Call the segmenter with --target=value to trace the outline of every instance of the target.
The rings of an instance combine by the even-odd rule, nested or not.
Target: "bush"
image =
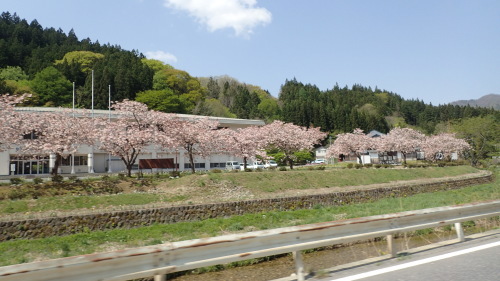
[[[363,166],[363,164],[355,164],[355,168],[357,169],[361,169]]]
[[[24,182],[24,180],[20,178],[10,178],[10,183],[14,185],[20,184]]]
[[[33,179],[33,181],[34,184],[39,184],[43,183],[43,179],[41,178],[37,178],[39,177]]]
[[[12,200],[21,199],[25,198],[27,196],[26,191],[18,187],[15,188],[11,189],[8,194],[8,198]]]
[[[169,173],[171,178],[176,178],[181,176],[179,175],[181,175],[179,171],[172,171]]]
[[[60,183],[63,182],[63,178],[64,180],[63,176],[59,175],[55,175],[51,177],[51,181],[56,183]]]
[[[243,170],[246,172],[254,172],[252,171],[254,170],[247,168]]]
[[[381,168],[382,166],[382,164],[376,164],[373,166],[377,169]]]
[[[287,168],[283,166],[281,167],[279,167],[279,171],[287,171]]]
[[[257,172],[261,172],[264,170],[262,168],[258,168],[254,170]]]
[[[348,169],[352,169],[354,166],[354,164],[352,163],[348,163],[347,166]]]
[[[73,175],[73,176],[68,177],[69,181],[73,182],[74,183],[80,183],[81,181],[77,176]]]
[[[368,168],[372,168],[373,166],[373,164],[371,163],[366,163],[368,164],[364,164],[364,167]]]
[[[318,170],[325,170],[326,167],[323,165],[319,166],[315,169]]]

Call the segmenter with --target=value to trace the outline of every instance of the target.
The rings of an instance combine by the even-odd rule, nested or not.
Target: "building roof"
[[[243,119],[221,117],[205,116],[198,115],[180,114],[173,114],[182,119],[198,119],[207,118],[213,121],[218,121],[222,125],[226,124],[254,126],[261,126],[265,125],[265,122],[261,120]],[[15,107],[15,110],[21,112],[62,112],[68,110],[72,110],[71,108],[51,107]],[[99,117],[108,117],[110,113],[112,118],[116,118],[115,110],[106,110],[94,109],[93,111],[94,116]],[[84,112],[88,114],[92,112],[90,109],[75,109],[75,116],[83,116]]]
[[[376,130],[373,130],[371,131],[366,135],[373,138],[376,137],[380,137],[386,135]]]

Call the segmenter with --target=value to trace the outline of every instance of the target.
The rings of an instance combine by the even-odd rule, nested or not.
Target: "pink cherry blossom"
[[[289,123],[285,123],[281,121],[274,121],[273,123],[266,125],[261,128],[261,135],[263,140],[268,148],[276,148],[285,154],[285,159],[289,164],[290,168],[293,169],[293,163],[295,158],[293,153],[302,150],[309,150],[313,148],[315,144],[319,144],[321,140],[326,137],[326,133],[321,132],[318,128],[309,128],[309,129]]]
[[[409,128],[400,128],[398,127],[393,129],[386,135],[381,137],[376,140],[376,147],[378,151],[395,151],[400,152],[403,156],[404,162],[406,165],[406,157],[408,153],[411,153],[421,149],[424,144],[426,137],[424,134],[416,130]]]
[[[341,154],[347,155],[351,153],[355,154],[358,158],[359,162],[362,163],[361,154],[366,152],[369,149],[373,148],[374,144],[374,140],[362,132],[364,131],[358,128],[351,133],[347,133],[339,134],[332,145],[327,149],[327,157],[337,157]]]

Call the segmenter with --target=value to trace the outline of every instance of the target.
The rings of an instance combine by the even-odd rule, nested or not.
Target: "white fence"
[[[500,200],[494,201],[448,207],[443,207],[375,216],[275,229],[184,241],[104,253],[85,255],[31,263],[0,267],[0,281],[21,280],[39,281],[46,280],[70,280],[75,281],[98,280],[127,280],[155,276],[155,280],[165,280],[165,274],[208,266],[291,252],[295,256],[297,280],[304,280],[303,264],[300,251],[317,247],[345,243],[378,237],[387,236],[390,253],[395,257],[396,249],[392,248],[392,235],[397,233],[451,224],[455,224],[460,242],[464,237],[460,222],[500,215]]]

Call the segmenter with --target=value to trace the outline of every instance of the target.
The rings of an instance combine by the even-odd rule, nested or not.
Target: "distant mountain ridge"
[[[489,94],[475,100],[474,99],[470,100],[460,100],[449,103],[452,105],[466,106],[467,105],[478,107],[491,108],[498,110],[500,110],[500,95],[498,94]]]

